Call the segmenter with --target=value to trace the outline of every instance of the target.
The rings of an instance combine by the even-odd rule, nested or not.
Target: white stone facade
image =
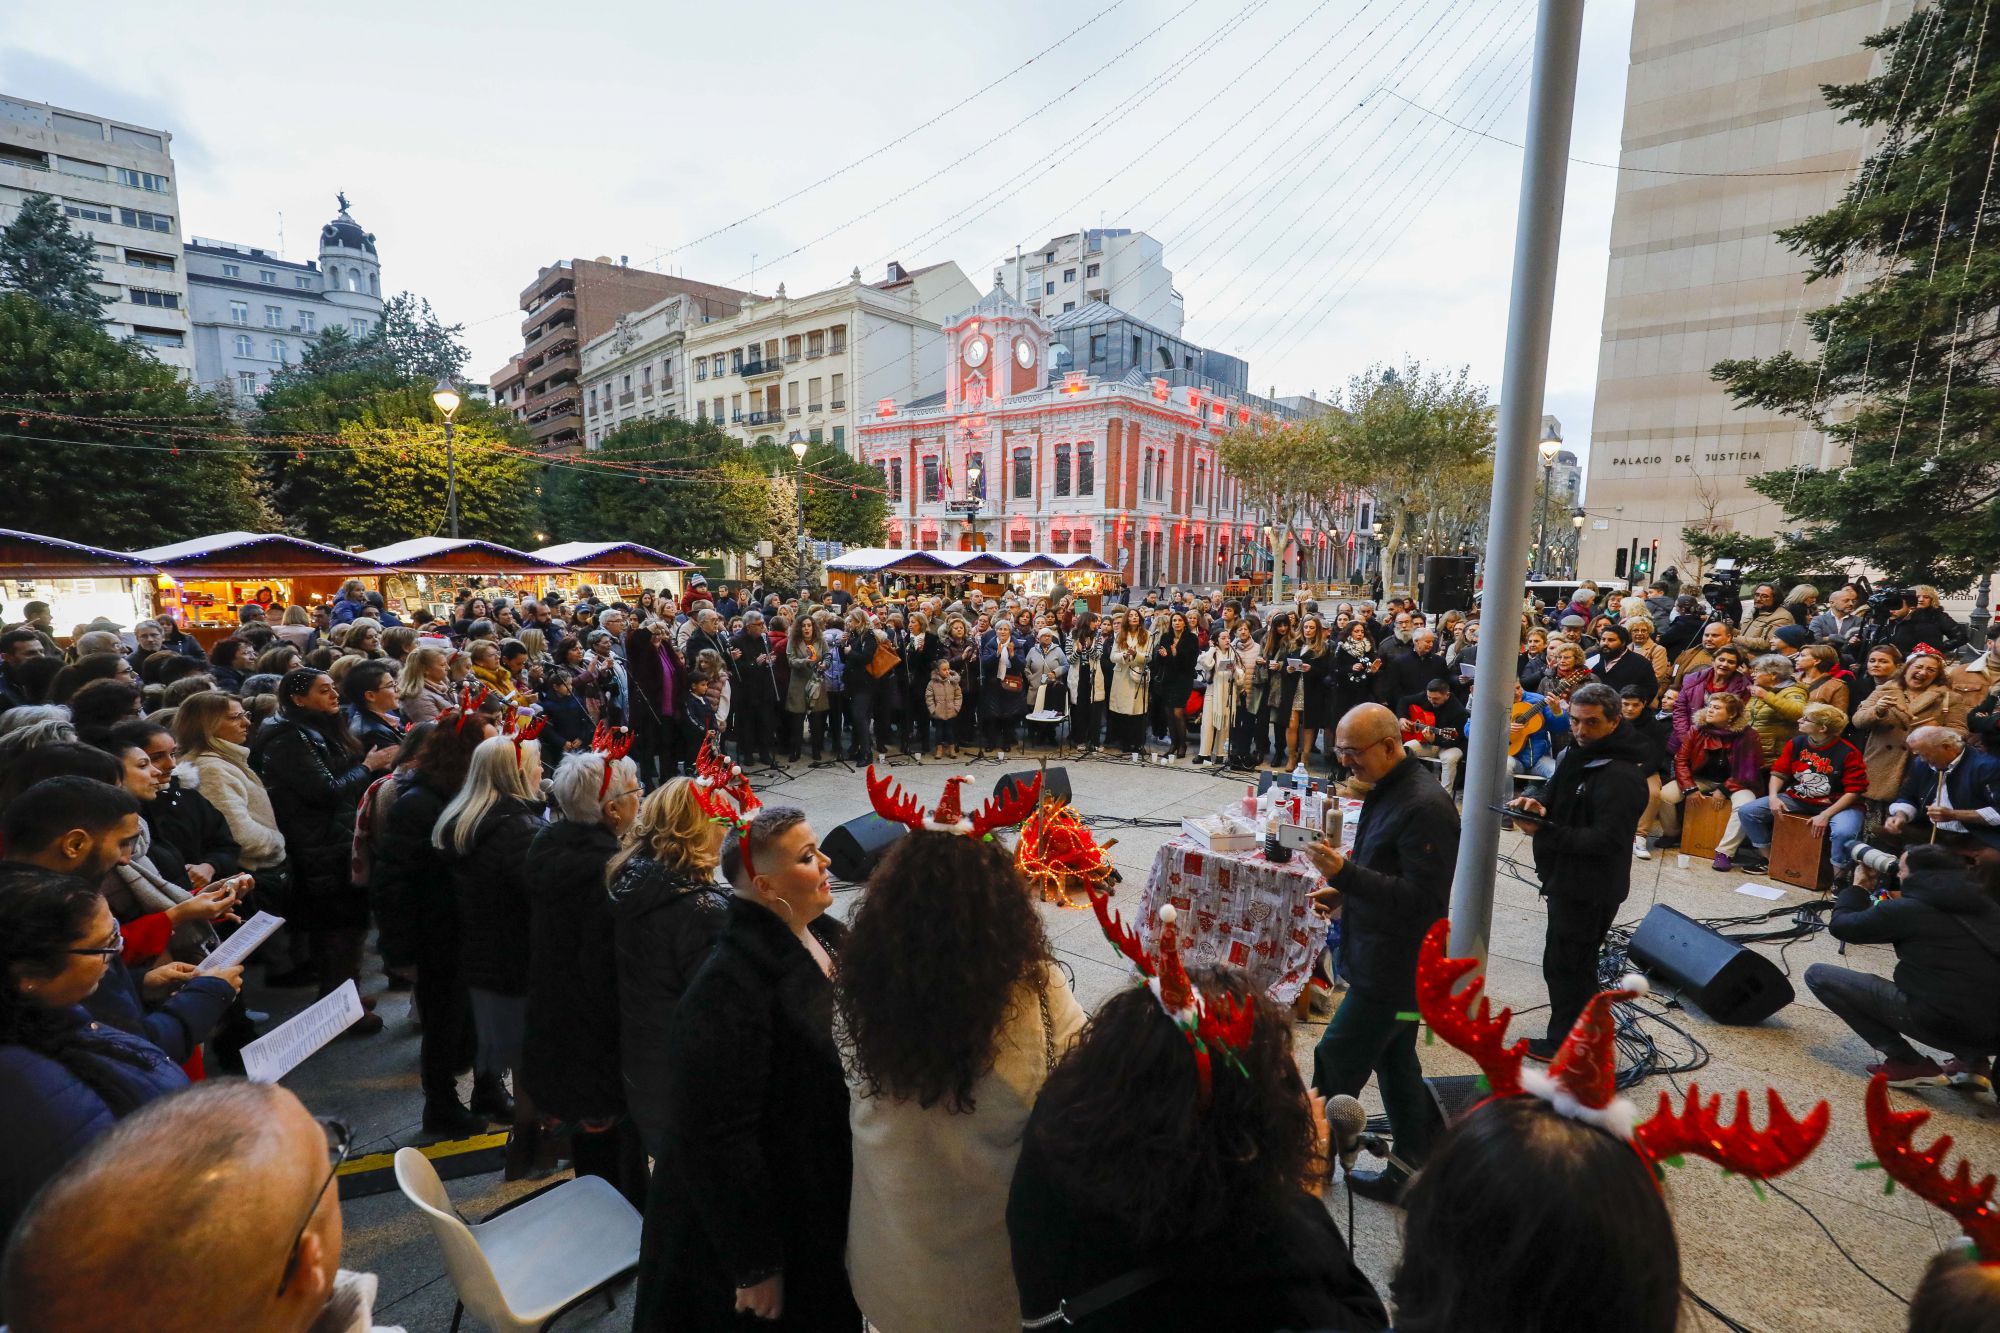
[[[1121,228],[1092,228],[1054,238],[996,267],[994,277],[1005,291],[1045,320],[1099,301],[1179,338],[1185,323],[1183,298],[1173,285],[1173,274],[1165,267],[1163,245],[1148,234]]]

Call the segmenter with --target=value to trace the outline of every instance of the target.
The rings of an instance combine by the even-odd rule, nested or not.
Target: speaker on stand
[[[865,881],[888,848],[908,832],[906,825],[885,819],[872,811],[846,822],[831,831],[822,839],[821,848],[831,861],[830,869],[835,878],[852,883],[861,883]]]
[[[1476,560],[1468,556],[1427,556],[1424,561],[1420,609],[1427,614],[1437,614],[1449,610],[1467,610],[1473,605],[1474,581]]]

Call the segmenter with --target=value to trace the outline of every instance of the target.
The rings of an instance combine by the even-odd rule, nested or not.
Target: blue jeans
[[[1842,809],[1831,818],[1829,832],[1831,860],[1836,870],[1845,868],[1849,862],[1849,849],[1862,833],[1864,810],[1859,806]],[[1737,809],[1737,815],[1747,840],[1759,850],[1768,849],[1772,839],[1775,817],[1768,797],[1761,797]],[[1811,815],[1816,811],[1787,795],[1780,795],[1786,810],[1792,814]]]
[[[1541,758],[1530,764],[1526,753],[1511,757],[1509,761],[1510,772],[1519,775],[1531,774],[1545,780],[1552,777],[1556,766],[1556,759],[1552,750],[1543,754]]]

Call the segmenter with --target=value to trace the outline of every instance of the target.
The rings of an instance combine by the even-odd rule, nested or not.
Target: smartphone
[[[1324,837],[1321,830],[1306,826],[1280,823],[1277,830],[1279,846],[1295,850],[1303,850]]]

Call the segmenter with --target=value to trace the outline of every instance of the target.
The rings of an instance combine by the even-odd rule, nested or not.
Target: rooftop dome
[[[321,239],[323,245],[337,246],[374,255],[376,251],[375,239],[372,233],[367,233],[350,217],[346,197],[343,192],[336,195],[340,210],[336,217],[322,228]]]

